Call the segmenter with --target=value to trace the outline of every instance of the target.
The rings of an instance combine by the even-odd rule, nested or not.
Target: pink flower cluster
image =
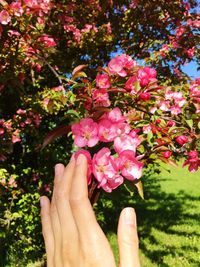
[[[136,88],[137,81],[139,83],[141,87],[143,87],[147,86],[150,82],[155,81],[156,81],[156,76],[157,74],[155,69],[148,67],[143,67],[145,68],[141,68],[137,71],[137,75],[132,76],[127,80],[125,84],[125,88],[127,91],[133,93],[131,94],[135,94],[137,93]],[[147,98],[149,99],[150,94],[147,92],[143,92],[141,96],[144,98],[146,98],[142,100],[145,100]]]
[[[181,108],[183,107],[186,102],[186,100],[183,96],[182,92],[176,92],[169,90],[165,92],[165,100],[160,100],[158,103],[159,108],[163,111],[169,111],[172,113],[170,114],[176,115],[180,114],[182,112]]]
[[[123,54],[111,59],[111,60],[108,65],[108,67],[110,74],[117,74],[122,77],[128,76],[127,75],[127,70],[131,69],[137,65],[136,61],[133,60],[130,56]]]
[[[96,122],[90,118],[84,118],[78,123],[71,126],[74,137],[74,143],[79,147],[94,147],[99,143],[101,148],[104,145],[92,158],[90,154],[87,150],[80,150],[76,153],[82,153],[88,158],[88,183],[90,183],[93,175],[99,184],[98,186],[103,188],[105,191],[110,192],[122,184],[125,178],[132,181],[132,180],[139,179],[142,175],[142,171],[143,163],[139,161],[136,155],[136,148],[140,145],[141,141],[136,131],[132,130],[126,120],[125,116],[123,116],[119,108],[114,108],[114,109],[106,113]]]
[[[188,159],[184,162],[183,167],[187,165],[189,165],[188,169],[189,169],[190,172],[194,172],[198,170],[198,167],[200,167],[200,158],[198,156],[198,152],[195,150],[191,151],[186,154],[188,155]]]

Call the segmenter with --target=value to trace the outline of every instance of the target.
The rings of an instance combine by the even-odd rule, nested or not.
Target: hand
[[[47,267],[116,267],[113,254],[108,241],[102,230],[96,220],[92,207],[88,198],[88,192],[86,175],[87,171],[87,159],[82,155],[80,155],[76,161],[73,156],[66,167],[60,163],[55,166],[55,174],[53,194],[51,204],[47,197],[41,196],[41,214],[43,234],[44,238],[47,256]],[[120,259],[120,267],[140,267],[138,252],[138,240],[136,224],[136,216],[133,208],[125,208],[121,213],[118,226],[118,240]]]

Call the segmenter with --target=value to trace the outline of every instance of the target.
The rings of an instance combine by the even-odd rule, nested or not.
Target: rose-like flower
[[[42,35],[42,36],[38,38],[38,42],[42,42],[43,43],[45,47],[52,47],[56,46],[56,43],[54,39],[48,35],[44,35],[46,34]]]
[[[124,178],[119,175],[117,166],[114,159],[111,155],[111,151],[107,148],[104,147],[93,156],[93,162],[92,160],[93,168],[93,173],[95,177],[99,183],[99,187],[102,187],[105,191],[110,192],[121,184],[123,183],[123,179]]]
[[[131,69],[136,66],[136,63],[130,56],[123,54],[111,59],[112,60],[108,63],[108,67],[111,74],[117,74],[122,77],[124,77],[128,74],[127,73],[125,69]]]
[[[119,154],[119,158],[117,160],[118,167],[124,177],[131,181],[137,179],[139,179],[142,175],[142,171],[143,163],[142,163],[136,159],[134,151],[126,150]]]
[[[12,143],[21,142],[20,134],[20,130],[18,129],[14,131],[12,135]]]
[[[200,166],[200,158],[198,158],[198,152],[196,150],[188,152],[188,159],[184,162],[183,167],[187,165],[189,165],[188,169],[189,169],[190,172],[194,172],[197,171]]]
[[[82,149],[78,150],[77,153],[76,151],[74,156],[76,160],[80,154],[82,154],[86,157],[87,161],[87,167],[88,165],[87,174],[87,180],[88,184],[90,184],[92,179],[92,159],[90,154],[87,150]]]
[[[150,81],[152,81],[156,79],[156,76],[157,74],[155,70],[151,68],[147,67],[143,68],[142,68],[138,70],[137,76],[141,86],[144,87],[148,85]]]
[[[0,13],[0,23],[4,25],[7,25],[11,20],[11,18],[9,14],[6,10],[2,10]]]
[[[182,146],[183,145],[189,141],[187,136],[183,135],[179,135],[181,136],[177,136],[175,139],[178,144]]]
[[[136,90],[135,85],[137,81],[138,81],[137,76],[132,76],[126,81],[125,86],[125,88],[127,91],[133,93],[131,94],[136,94]]]
[[[96,77],[96,86],[103,89],[108,89],[110,86],[110,79],[109,75],[105,74],[98,74]]]
[[[113,109],[109,112],[104,115],[110,120],[110,121],[114,123],[119,123],[120,121],[120,123],[125,121],[125,118],[122,114],[120,109],[116,107],[116,108]]]
[[[135,132],[135,136],[131,136],[131,134],[124,134],[123,136],[115,138],[114,143],[114,148],[117,153],[120,153],[125,150],[129,150],[135,152],[137,147],[141,142],[141,141],[136,133]]]
[[[71,130],[72,128],[72,133],[74,134],[75,138],[74,142],[78,147],[82,147],[86,146],[91,147],[95,146],[98,142],[99,141],[98,132],[98,126],[96,122],[95,122],[90,118],[85,118],[80,121],[80,123],[75,123],[77,124],[72,125]]]
[[[151,97],[151,94],[148,92],[142,92],[139,94],[139,98],[144,101],[148,101]]]
[[[92,92],[92,98],[94,101],[96,106],[101,106],[108,107],[110,106],[110,102],[108,93],[107,93],[106,89],[93,89]]]
[[[167,150],[168,151],[163,151],[162,154],[163,157],[166,158],[167,158],[171,157],[172,153],[171,151]]]
[[[101,121],[100,119],[99,126],[99,130],[98,134],[99,136],[99,140],[103,142],[110,142],[114,140],[117,135],[117,131],[118,129],[117,124],[111,122],[110,120],[106,119],[102,119]]]
[[[122,60],[121,60],[119,56],[118,57],[111,59],[112,60],[108,63],[108,67],[111,74],[117,74],[122,77],[124,77],[128,74],[127,73],[124,69],[124,65]]]

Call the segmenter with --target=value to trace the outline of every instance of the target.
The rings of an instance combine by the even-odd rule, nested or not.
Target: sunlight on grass
[[[199,266],[200,260],[200,206],[200,171],[193,173],[189,173],[186,168],[178,167],[180,168],[170,167],[170,172],[167,171],[168,166],[162,165],[162,169],[161,174],[155,175],[144,182],[145,186],[145,199],[144,201],[136,197],[133,205],[136,209],[138,220],[138,228],[140,239],[140,250],[142,266],[145,267],[170,267],[172,266],[179,267]],[[116,234],[111,235],[110,233],[109,238],[116,255],[117,255]]]

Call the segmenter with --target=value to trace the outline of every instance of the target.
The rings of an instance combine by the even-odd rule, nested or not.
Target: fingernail
[[[79,155],[76,161],[76,165],[78,165],[83,164],[81,163],[85,160],[85,156],[83,154],[79,154]]]
[[[42,197],[40,197],[40,206],[43,207],[45,206],[45,199]]]
[[[124,209],[124,220],[125,224],[132,225],[132,226],[136,226],[136,217],[134,209],[130,207],[128,207]]]
[[[57,176],[61,175],[61,167],[62,169],[61,164],[56,164],[55,167],[55,175]]]

